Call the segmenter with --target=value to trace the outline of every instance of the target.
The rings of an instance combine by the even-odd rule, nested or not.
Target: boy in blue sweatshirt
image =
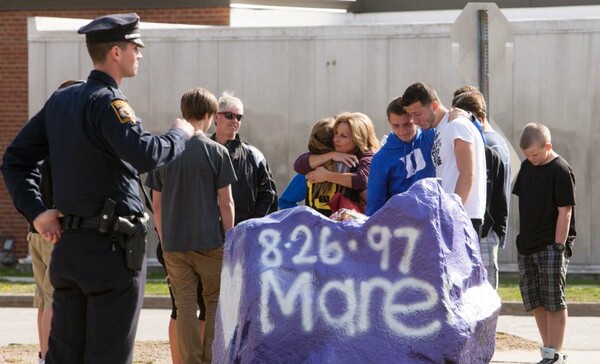
[[[387,108],[388,121],[392,130],[382,148],[373,157],[368,181],[366,214],[370,216],[382,207],[393,195],[404,192],[415,182],[421,179],[429,177],[435,177],[435,168],[431,159],[431,152],[435,135],[435,129],[422,130],[413,123],[411,116],[407,114],[401,104],[401,96],[391,101]]]

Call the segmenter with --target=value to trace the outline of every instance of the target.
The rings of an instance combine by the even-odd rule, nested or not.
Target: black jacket
[[[235,139],[227,141],[225,145],[228,150],[238,180],[232,184],[232,193],[235,206],[235,225],[251,218],[256,218],[263,217],[278,210],[278,198],[274,179],[269,167],[264,156],[260,150],[252,145],[242,140],[238,134]],[[216,141],[216,136],[214,133],[211,138]]]
[[[486,145],[485,148],[487,176],[487,187],[486,208],[482,230],[482,237],[486,237],[491,229],[494,230],[502,242],[505,236],[507,223],[508,211],[508,206],[505,188],[505,168],[500,157],[496,151]]]

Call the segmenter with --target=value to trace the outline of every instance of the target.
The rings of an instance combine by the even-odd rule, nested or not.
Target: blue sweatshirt
[[[305,200],[307,191],[307,184],[305,176],[301,174],[296,174],[279,197],[278,205],[280,209],[290,208],[298,206],[298,202]]]
[[[411,142],[402,142],[392,131],[389,135],[386,142],[379,152],[378,151],[372,159],[367,191],[367,204],[366,213],[369,217],[378,210],[394,195],[404,192],[415,182],[421,179],[435,176],[435,168],[431,159],[431,152],[435,135],[435,129],[423,130],[417,128],[417,133]]]

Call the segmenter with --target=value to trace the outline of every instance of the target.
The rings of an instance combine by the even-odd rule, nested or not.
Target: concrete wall
[[[320,118],[344,111],[362,111],[372,117],[379,136],[389,133],[384,111],[388,101],[401,93],[411,83],[424,80],[435,86],[445,105],[450,103],[452,91],[466,82],[452,63],[450,32],[453,19],[445,22],[409,24],[320,26],[310,27],[231,28],[227,27],[155,29],[149,24],[142,31],[146,46],[138,77],[126,80],[122,86],[137,114],[143,118],[146,128],[158,133],[168,128],[168,119],[177,116],[180,95],[189,88],[200,85],[218,94],[225,90],[231,90],[244,101],[246,114],[241,129],[242,137],[260,148],[266,156],[275,175],[278,189],[282,190],[293,175],[292,164],[297,155],[305,151],[310,125]],[[599,270],[600,248],[593,239],[600,231],[591,218],[597,210],[600,188],[591,182],[600,175],[599,165],[590,162],[598,146],[592,143],[599,128],[592,117],[599,112],[594,101],[599,95],[600,67],[595,61],[600,44],[600,20],[511,20],[514,39],[514,63],[511,67],[512,79],[490,84],[491,104],[495,122],[515,146],[522,126],[531,121],[541,121],[552,129],[555,149],[573,165],[577,179],[577,216],[578,237],[575,255],[571,261],[571,271]],[[82,40],[71,31],[38,32],[31,18],[29,36],[30,92],[30,115],[38,110],[52,90],[63,80],[69,78],[85,78],[91,66]],[[505,269],[516,270],[516,251],[512,232],[500,259]],[[513,199],[511,225],[513,232],[516,227],[516,200]]]

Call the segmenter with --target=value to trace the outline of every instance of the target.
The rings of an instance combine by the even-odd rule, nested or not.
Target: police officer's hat
[[[141,47],[144,47],[139,30],[139,16],[135,13],[130,13],[126,14],[115,14],[98,17],[88,24],[82,27],[78,31],[79,34],[86,34],[86,43],[105,43],[121,41],[129,41],[134,43]]]

